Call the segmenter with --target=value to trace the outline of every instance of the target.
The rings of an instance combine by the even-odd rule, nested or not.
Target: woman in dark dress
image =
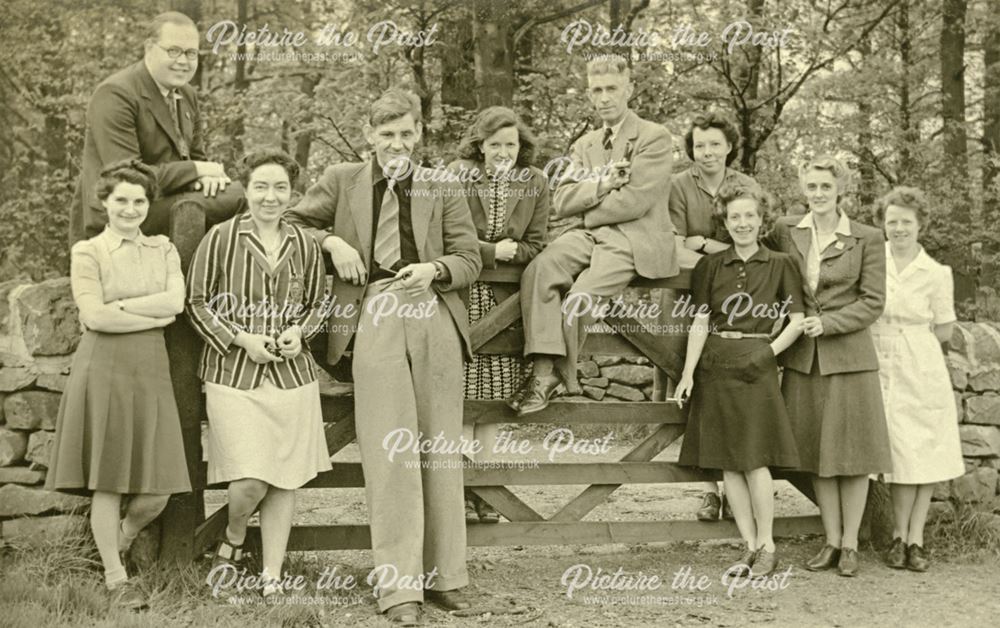
[[[776,357],[799,337],[803,312],[802,282],[793,260],[788,255],[770,250],[757,242],[766,210],[766,195],[754,184],[735,182],[719,190],[716,215],[723,220],[734,246],[699,259],[692,273],[692,302],[696,315],[689,335],[684,369],[675,394],[680,399],[690,395],[690,411],[679,463],[723,471],[725,489],[739,532],[748,546],[733,570],[745,575],[752,568],[753,576],[771,574],[778,563],[772,531],[774,505],[773,483],[769,467],[796,467],[800,461],[780,390]],[[776,337],[772,332],[778,321],[786,318],[790,321]]]
[[[858,534],[867,496],[869,475],[893,471],[878,370],[878,358],[869,328],[884,311],[886,290],[886,263],[884,237],[879,230],[852,220],[840,208],[850,171],[834,157],[817,157],[799,169],[800,185],[810,208],[806,215],[780,218],[766,240],[771,247],[791,254],[803,275],[807,315],[803,320],[803,334],[781,359],[784,370],[782,389],[800,456],[800,470],[813,474],[813,483],[826,537],[826,544],[805,566],[812,571],[825,570],[836,566],[841,576],[855,576],[858,569]]]

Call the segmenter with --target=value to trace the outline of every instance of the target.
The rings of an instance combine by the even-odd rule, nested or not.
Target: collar
[[[614,140],[618,135],[621,129],[624,125],[631,111],[627,109],[621,120],[613,126],[609,127],[605,124],[603,125],[601,130],[602,134],[602,137],[606,129],[610,128],[612,133],[611,134],[611,139]]]
[[[252,234],[256,237],[258,237],[255,230],[255,224],[249,211],[248,210],[238,216],[236,227],[239,234],[244,235]],[[290,223],[288,223],[283,214],[279,218],[278,226],[284,237],[292,234],[292,228]]]
[[[165,99],[169,98],[172,92],[174,99],[180,99],[181,97],[179,91],[173,88],[169,88],[164,86],[157,81],[156,80],[149,71],[148,64],[146,66],[144,61],[144,66],[151,79],[161,94]]]
[[[700,168],[697,163],[693,163],[689,170],[696,184],[699,188],[704,190],[702,183],[704,179]],[[741,173],[727,166],[724,169],[724,175],[721,183],[719,189],[730,179],[738,177]]]
[[[372,166],[372,188],[380,182],[386,179],[382,168],[377,158],[373,153],[371,162]],[[409,188],[412,180],[412,169],[410,174],[403,178],[396,180],[396,189]],[[419,167],[415,163],[412,168],[417,168]]]
[[[938,263],[928,254],[922,245],[918,245],[920,249],[916,257],[907,265],[906,269],[915,268],[925,270],[933,270]],[[890,242],[885,241],[886,260],[893,260]],[[895,273],[895,264],[894,261],[887,266]]]
[[[838,210],[839,218],[837,225],[834,232],[838,234],[848,236],[852,235],[849,217],[844,213]],[[808,211],[796,225],[797,228],[803,228],[815,231],[815,226],[812,212]]]
[[[758,249],[751,257],[747,259],[745,263],[758,262],[766,262],[770,261],[772,253],[770,249],[765,246],[761,243],[758,243]],[[736,252],[735,246],[731,246],[723,252],[722,265],[728,265],[735,262],[744,263]]]
[[[109,251],[114,251],[121,247],[127,241],[132,242],[137,245],[154,247],[159,244],[154,237],[145,236],[140,230],[136,238],[126,238],[113,231],[110,226],[106,226],[101,235],[108,247]]]

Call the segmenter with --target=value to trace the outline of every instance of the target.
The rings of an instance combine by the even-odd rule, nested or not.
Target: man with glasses
[[[82,171],[71,212],[70,243],[99,234],[107,222],[107,215],[93,192],[100,171],[106,164],[122,160],[138,160],[154,168],[162,196],[152,203],[141,230],[146,234],[167,234],[171,207],[184,201],[197,205],[203,212],[209,224],[220,222],[235,214],[243,202],[243,192],[238,183],[231,183],[221,163],[208,160],[203,151],[198,105],[195,91],[188,84],[196,72],[198,60],[199,33],[193,21],[182,13],[168,12],[156,16],[150,24],[143,60],[109,77],[97,87],[88,105]]]

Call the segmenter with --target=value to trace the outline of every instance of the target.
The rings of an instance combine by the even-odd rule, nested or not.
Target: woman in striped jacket
[[[200,244],[188,273],[187,312],[193,326],[205,340],[199,372],[205,386],[208,420],[208,483],[229,482],[228,527],[217,545],[209,584],[223,577],[228,568],[242,569],[243,547],[249,516],[260,506],[263,565],[260,592],[266,596],[281,592],[281,569],[294,511],[294,491],[331,466],[323,429],[316,369],[306,341],[320,330],[327,308],[324,271],[321,251],[315,240],[282,219],[299,169],[293,159],[279,150],[265,150],[247,155],[242,161],[241,176],[250,210],[212,228]]]

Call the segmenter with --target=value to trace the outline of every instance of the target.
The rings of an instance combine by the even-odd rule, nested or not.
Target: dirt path
[[[888,570],[870,551],[863,551],[860,575],[852,579],[838,577],[834,572],[812,573],[800,568],[822,543],[819,539],[779,539],[780,575],[767,582],[773,590],[755,589],[740,581],[731,593],[723,573],[740,552],[734,541],[671,544],[469,548],[468,557],[472,582],[469,591],[481,606],[499,608],[519,607],[525,612],[460,619],[426,606],[427,623],[453,625],[546,626],[740,626],[750,624],[781,626],[994,626],[1000,611],[1000,560],[979,564],[932,555],[932,569],[926,574]],[[689,519],[700,501],[697,485],[625,485],[589,516],[588,520],[644,520]],[[362,489],[300,491],[296,523],[364,523],[367,517]],[[362,581],[371,565],[370,551],[305,552],[294,555],[289,568],[312,572],[333,567]],[[388,626],[376,614],[369,588],[362,584],[352,604],[323,611],[321,620],[329,625]],[[514,492],[544,515],[554,512],[581,489],[576,486],[556,487],[515,487]],[[609,574],[622,570],[619,580],[657,577],[661,584],[641,590],[596,590],[585,585],[587,572]],[[815,514],[814,506],[786,482],[777,482],[777,516]],[[569,595],[563,579],[567,569],[578,565],[580,586]],[[688,582],[701,580],[702,590],[687,589],[675,577],[680,569],[692,575]],[[562,454],[556,462],[597,461],[595,456]],[[352,446],[339,453],[336,460],[357,461],[357,449]],[[615,460],[630,448],[623,443],[599,459]],[[221,503],[221,493],[205,495],[211,511]],[[657,460],[676,460],[677,444],[662,453]]]

